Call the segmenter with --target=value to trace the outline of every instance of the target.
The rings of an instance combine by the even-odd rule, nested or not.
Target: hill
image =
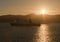
[[[37,24],[42,23],[60,23],[60,15],[43,15],[45,16],[41,15],[30,14],[28,15],[24,15],[26,16],[20,15],[4,15],[0,16],[0,22],[11,23],[15,21],[16,20],[20,22],[18,23],[24,24],[29,23],[33,23]]]

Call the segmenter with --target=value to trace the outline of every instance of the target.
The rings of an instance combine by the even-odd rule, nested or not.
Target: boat
[[[42,23],[35,24],[37,23],[33,23],[29,18],[29,23],[23,23],[18,20],[14,20],[14,22],[10,23],[12,27],[13,26],[40,26],[41,24]]]

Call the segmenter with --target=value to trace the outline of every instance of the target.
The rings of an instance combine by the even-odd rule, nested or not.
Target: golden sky
[[[42,10],[40,9],[45,9],[49,11],[49,15],[50,13],[53,14],[51,13],[58,14],[60,13],[60,0],[0,0],[0,12],[1,16],[3,14],[23,14],[36,13],[36,12]]]

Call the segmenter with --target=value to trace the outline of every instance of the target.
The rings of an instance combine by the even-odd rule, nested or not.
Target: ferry
[[[23,22],[21,22],[18,20],[13,21],[15,22],[9,23],[13,26],[40,26],[42,24],[40,23],[33,23],[30,19],[28,24],[26,21],[25,23]]]

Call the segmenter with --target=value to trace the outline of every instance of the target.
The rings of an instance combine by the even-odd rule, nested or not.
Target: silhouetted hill
[[[0,22],[10,23],[14,23],[17,19],[17,23],[24,24],[40,24],[40,19],[37,18],[37,16],[32,14],[33,15],[28,14],[30,15],[21,16],[23,15],[6,15],[0,16]]]
[[[4,22],[7,23],[5,22],[11,23],[15,21],[16,20],[20,22],[21,24],[32,23],[38,24],[41,23],[60,23],[60,15],[43,15],[45,16],[41,15],[30,14],[28,15],[23,15],[25,16],[21,15],[6,15],[0,16],[0,22]]]
[[[42,17],[42,23],[60,23],[60,15],[44,15],[46,16]]]

